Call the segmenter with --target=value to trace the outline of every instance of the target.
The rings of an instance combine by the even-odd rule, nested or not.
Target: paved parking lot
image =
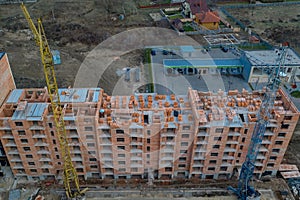
[[[241,91],[244,88],[250,90],[248,83],[239,75],[233,75],[225,74],[227,75],[216,74],[194,75],[181,75],[183,74],[175,75],[167,75],[164,71],[163,63],[163,59],[179,59],[177,58],[183,59],[179,55],[175,55],[167,54],[169,55],[164,55],[161,49],[156,51],[156,55],[151,55],[152,66],[153,82],[155,83],[154,92],[161,94],[168,94],[173,93],[183,95],[187,94],[187,89],[190,87],[197,90],[204,91],[218,91],[219,89],[228,91],[229,90],[237,89]]]

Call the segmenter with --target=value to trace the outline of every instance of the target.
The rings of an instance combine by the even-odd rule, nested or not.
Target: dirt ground
[[[299,53],[300,51],[300,15],[300,4],[296,5],[277,6],[263,7],[246,8],[232,9],[228,9],[229,12],[247,26],[257,33],[263,38],[273,44],[276,44],[288,41],[292,47],[296,48]]]
[[[100,1],[95,0],[77,1],[66,0],[62,1],[54,0],[50,1],[44,0],[40,0],[36,3],[28,4],[27,7],[33,19],[42,17],[45,29],[51,49],[58,49],[61,53],[62,64],[56,67],[57,80],[60,87],[67,87],[73,84],[77,71],[88,52],[92,50],[97,45],[106,39],[116,34],[132,28],[151,26],[169,27],[166,23],[153,23],[148,13],[158,11],[156,10],[143,10],[137,9],[137,0],[118,0],[108,1],[104,0]],[[45,82],[39,54],[39,50],[32,39],[32,36],[19,5],[0,5],[0,51],[7,51],[17,87],[20,88],[41,87],[45,87]],[[252,9],[241,9],[229,10],[230,13],[238,18],[249,27],[273,44],[287,41],[300,52],[300,5],[295,6],[265,7],[259,7]],[[289,146],[285,158],[287,163],[295,163],[300,168],[300,127],[298,127]],[[122,56],[118,62],[126,63],[129,66],[138,66],[142,60],[143,51],[136,51]],[[108,71],[105,80],[100,80],[102,88],[110,93],[110,84],[119,78],[115,72],[117,68],[112,67]],[[124,21],[118,19],[119,15],[126,13]],[[203,42],[202,36],[194,36],[195,40]],[[116,62],[111,65],[120,66]],[[106,2],[113,2],[113,5]],[[277,185],[277,182],[271,185]]]
[[[296,164],[299,169],[300,167],[300,144],[299,146],[300,138],[300,125],[298,122],[298,126],[297,124],[296,129],[293,135],[287,150],[285,154],[285,156],[283,162],[291,164]]]
[[[52,50],[58,49],[61,53],[62,64],[56,67],[56,74],[59,87],[66,87],[72,85],[77,71],[88,52],[104,40],[116,34],[131,28],[154,26],[160,26],[159,23],[153,23],[149,15],[150,10],[138,10],[134,0],[119,1],[121,0],[107,1],[104,0],[100,1],[54,1],[41,0],[36,3],[28,4],[27,7],[34,22],[38,17],[42,17],[46,34]],[[19,6],[20,5],[0,5],[0,51],[7,51],[16,84],[18,88],[39,87],[45,87],[44,77],[39,55],[39,50],[32,39],[31,31],[28,29],[28,25]],[[127,59],[130,65],[136,65],[136,59]],[[125,19],[120,21],[119,16],[125,13]],[[125,55],[124,58],[130,58]]]

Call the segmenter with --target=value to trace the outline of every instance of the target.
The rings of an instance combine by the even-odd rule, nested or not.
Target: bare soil
[[[300,34],[299,36],[300,28],[300,4],[297,5],[276,6],[262,7],[246,8],[232,9],[228,9],[229,12],[247,26],[260,35],[260,36],[274,45],[284,42],[289,42],[291,46],[295,48],[300,53]]]
[[[62,63],[61,65],[56,66],[56,74],[59,87],[63,87],[72,86],[77,72],[80,65],[89,51],[106,39],[116,34],[131,28],[144,27],[156,25],[157,27],[165,24],[153,23],[148,13],[154,10],[138,10],[134,0],[94,1],[90,0],[86,1],[51,1],[41,0],[36,3],[28,4],[27,7],[34,23],[38,17],[42,18],[45,30],[51,49],[56,49],[60,51]],[[8,55],[16,84],[18,88],[45,87],[45,82],[38,48],[32,38],[31,32],[19,5],[1,5],[0,10],[0,51],[6,51]],[[136,65],[135,59],[130,59],[126,56],[129,65]],[[125,13],[125,19],[120,21],[119,16]]]
[[[80,1],[71,0],[55,1],[40,0],[36,3],[26,5],[33,19],[42,18],[51,49],[58,49],[61,53],[62,64],[56,67],[57,80],[60,87],[65,87],[73,85],[74,79],[79,68],[86,55],[101,42],[110,37],[125,30],[140,27],[151,26],[170,27],[166,22],[152,22],[148,13],[158,11],[149,9],[143,10],[137,9],[137,1],[133,0],[94,1],[90,0]],[[45,87],[45,82],[39,54],[39,50],[32,39],[31,32],[19,6],[20,5],[0,5],[0,51],[4,51],[8,53],[11,66],[15,79],[16,84],[18,88]],[[299,24],[300,16],[300,5],[296,6],[260,7],[252,9],[241,9],[229,10],[232,14],[263,37],[274,44],[287,41],[300,52],[300,28]],[[299,143],[300,139],[299,127],[294,135],[286,154],[285,161],[289,163],[295,163],[300,168],[300,147]],[[125,63],[129,66],[137,66],[141,62],[143,53],[142,51],[135,51],[121,57],[119,61],[112,63],[112,66],[120,66],[117,62]],[[117,68],[112,67],[107,73],[107,79],[111,79],[112,83],[119,78],[116,74]],[[100,86],[109,93],[111,88],[110,82],[104,81],[106,84]],[[202,36],[193,36],[194,39],[202,43],[204,41]],[[119,14],[124,14],[124,9],[126,15],[124,21],[118,20]],[[113,5],[105,2],[113,2]],[[279,185],[277,182],[271,185]]]

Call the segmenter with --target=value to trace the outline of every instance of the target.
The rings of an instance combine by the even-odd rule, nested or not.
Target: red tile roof
[[[209,11],[206,1],[207,0],[186,0],[186,3],[187,1],[190,5],[190,7],[193,15],[194,14],[204,12],[205,12]]]
[[[214,11],[215,12],[207,11],[209,12],[196,13],[196,18],[198,18],[201,23],[210,23],[215,22],[219,23],[220,21],[220,19],[218,13]]]

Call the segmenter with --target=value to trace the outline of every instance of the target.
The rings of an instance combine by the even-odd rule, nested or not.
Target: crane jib
[[[23,12],[31,30],[34,36],[35,41],[37,45],[40,49],[40,54],[43,65],[44,73],[46,81],[48,94],[50,99],[51,107],[53,113],[56,130],[60,146],[60,152],[63,159],[63,179],[64,185],[66,192],[67,198],[72,198],[81,196],[85,193],[86,189],[82,190],[80,189],[78,176],[76,170],[73,165],[66,132],[65,125],[63,117],[63,111],[62,107],[58,93],[58,87],[55,74],[53,57],[49,47],[45,32],[42,24],[42,20],[38,18],[38,29],[34,24],[24,4],[22,2],[21,7]]]

